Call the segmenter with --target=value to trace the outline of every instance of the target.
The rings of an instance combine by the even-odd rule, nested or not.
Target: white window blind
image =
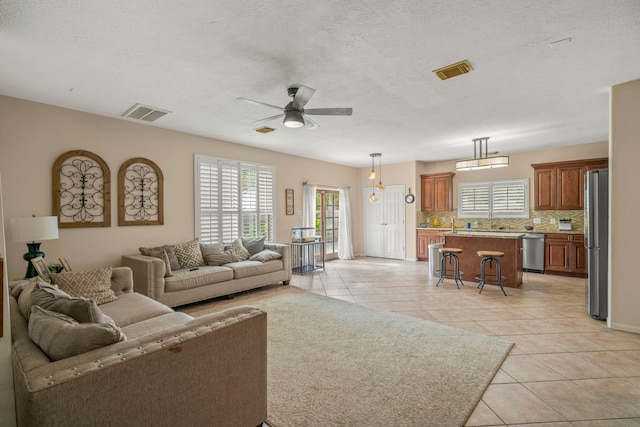
[[[272,167],[204,156],[196,156],[196,231],[201,243],[229,242],[237,237],[253,237],[264,236],[266,241],[274,241],[274,197],[273,193],[274,175]]]
[[[518,179],[520,180],[499,181],[468,183],[460,183],[458,189],[458,217],[463,218],[479,218],[486,217],[491,213],[494,218],[529,218],[529,206],[528,179]]]

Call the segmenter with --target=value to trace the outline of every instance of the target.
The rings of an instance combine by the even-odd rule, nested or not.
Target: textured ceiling
[[[473,157],[473,138],[489,136],[489,150],[509,153],[608,140],[609,86],[640,78],[640,0],[490,0],[486,1],[418,0],[232,1],[70,0],[58,1],[0,0],[0,94],[116,118],[137,102],[173,112],[150,125],[352,166],[368,166],[371,152],[382,152],[383,164],[414,160],[430,161]],[[278,120],[267,123],[277,131],[267,134],[256,133],[253,121],[278,113],[270,108],[235,101],[238,95],[283,107],[289,100],[286,88],[299,83],[317,89],[306,108],[353,107],[352,117],[312,116],[320,128],[288,129]],[[467,58],[474,72],[442,82],[431,71]],[[551,48],[549,43],[570,37],[572,41]]]

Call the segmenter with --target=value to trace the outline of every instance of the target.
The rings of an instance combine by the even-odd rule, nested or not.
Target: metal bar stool
[[[446,264],[448,259],[449,264],[453,263],[453,275],[449,274],[449,278],[454,278],[456,285],[460,290],[459,284],[464,285],[461,277],[464,273],[459,271],[459,259],[457,254],[462,253],[462,249],[456,248],[448,248],[444,247],[439,249],[439,251],[442,256],[440,262],[441,264],[439,272],[439,279],[436,285],[437,286],[447,277]]]
[[[499,285],[505,296],[507,296],[502,283],[506,278],[501,275],[501,266],[499,258],[504,257],[504,252],[480,250],[476,252],[478,256],[482,257],[481,262],[481,272],[479,276],[475,276],[477,280],[479,280],[478,288],[480,294],[485,284]],[[495,261],[496,267],[496,274],[485,274],[485,264],[489,261],[489,267],[490,269]]]

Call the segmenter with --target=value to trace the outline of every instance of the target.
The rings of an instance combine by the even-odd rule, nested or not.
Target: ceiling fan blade
[[[304,121],[305,121],[305,125],[310,129],[318,128],[319,127],[318,123],[314,121],[305,115],[303,115]]]
[[[261,119],[251,122],[254,123],[258,123],[265,122],[273,120],[284,117],[284,113]]]
[[[298,88],[293,100],[293,107],[298,110],[300,110],[304,107],[315,92],[315,89],[301,85]]]
[[[264,106],[276,109],[282,111],[284,108],[262,102],[249,99],[241,97],[237,97],[236,100],[258,105]]]
[[[305,114],[322,115],[345,116],[349,116],[352,115],[353,108],[318,108],[316,109],[305,109],[304,112]]]

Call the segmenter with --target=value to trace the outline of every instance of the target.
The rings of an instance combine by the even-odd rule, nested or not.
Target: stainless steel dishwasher
[[[533,272],[544,273],[544,243],[545,235],[541,233],[525,233],[522,238],[523,244],[523,270]]]

